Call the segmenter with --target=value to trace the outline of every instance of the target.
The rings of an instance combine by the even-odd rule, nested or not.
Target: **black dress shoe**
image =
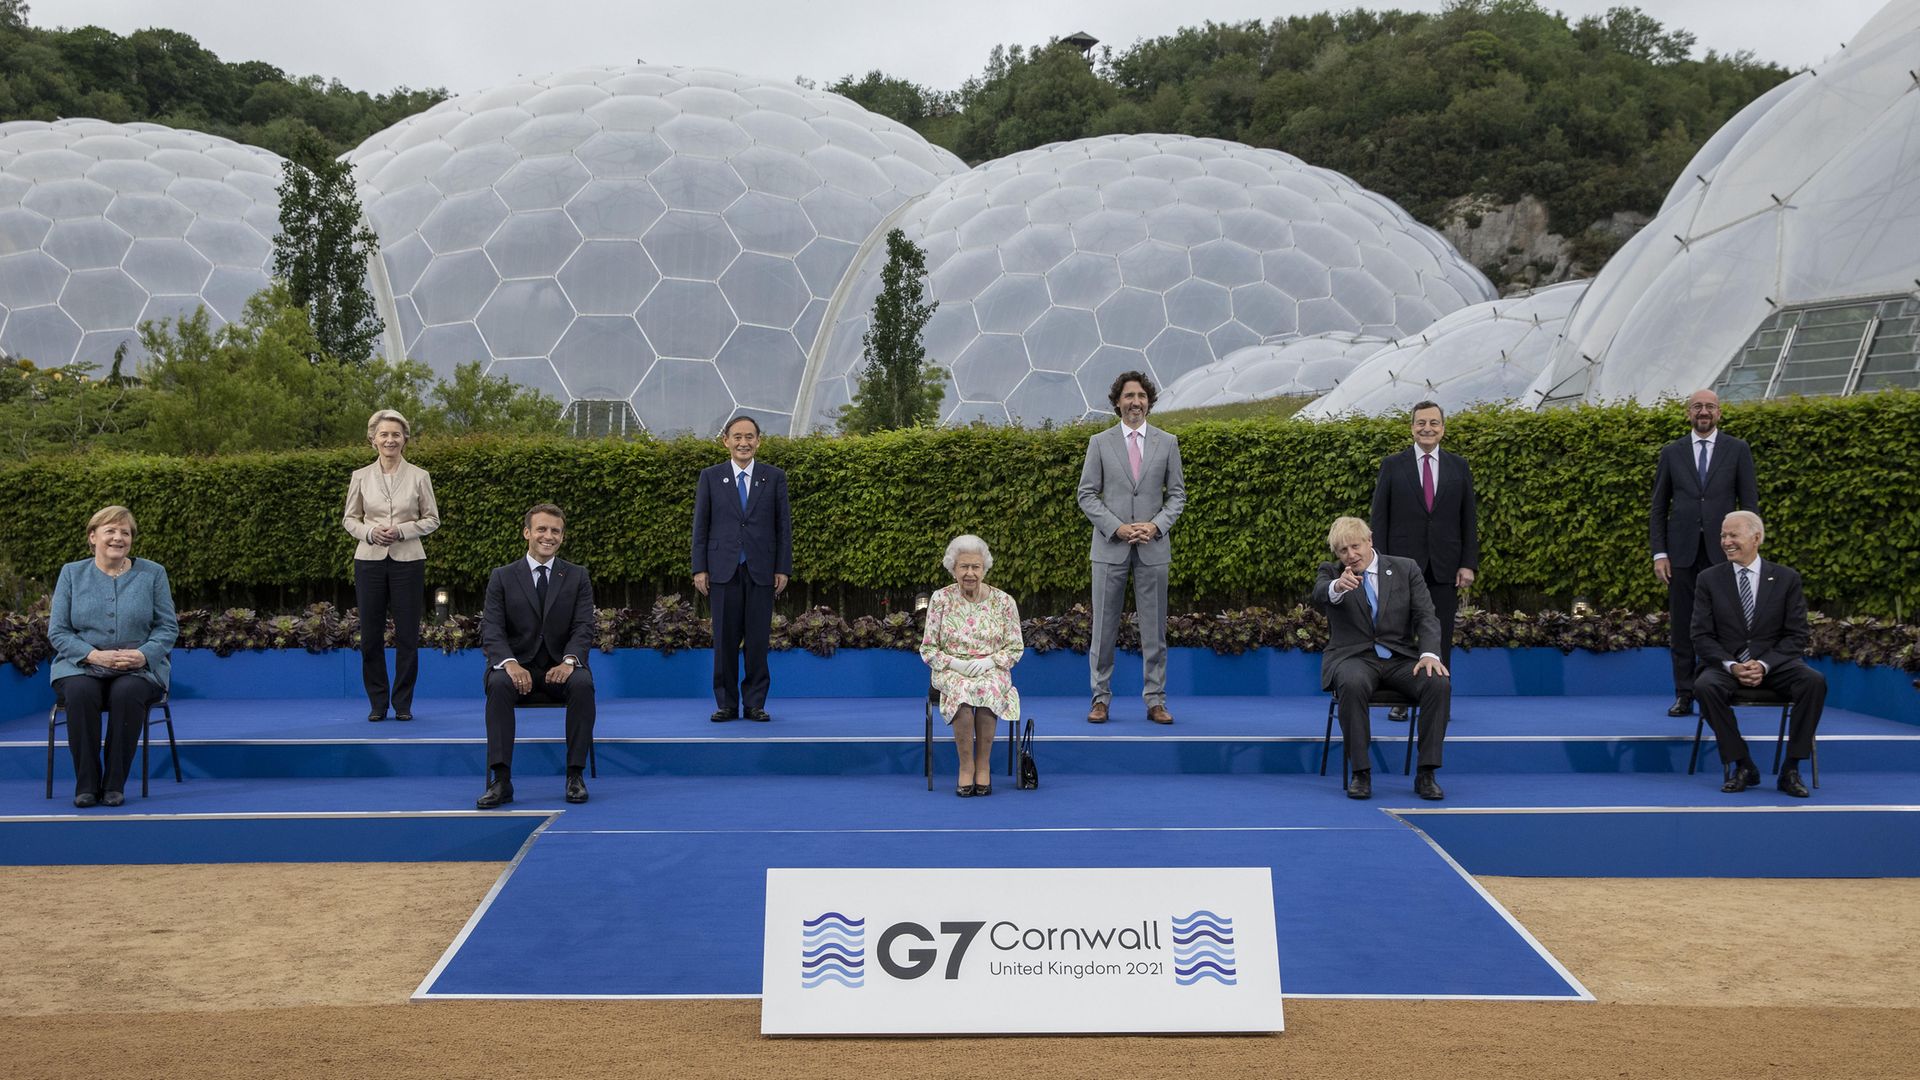
[[[1444,792],[1435,779],[1433,769],[1421,769],[1417,774],[1414,786],[1415,793],[1424,800],[1437,801],[1444,799]]]
[[[1723,793],[1738,793],[1761,783],[1761,777],[1756,767],[1750,762],[1737,763],[1729,770],[1728,777],[1722,788]]]
[[[399,722],[411,722],[414,718],[411,713],[396,713],[394,719]]]
[[[1346,790],[1347,796],[1352,799],[1365,800],[1371,798],[1371,780],[1370,771],[1360,771],[1353,774]]]
[[[367,717],[368,722],[382,722],[387,717],[384,711],[375,712],[370,711]]]
[[[1789,766],[1781,772],[1776,785],[1778,790],[1793,797],[1800,798],[1810,798],[1810,791],[1801,780],[1797,767]]]
[[[973,797],[976,793],[975,785],[958,785],[956,788],[956,796],[964,798]]]
[[[771,715],[763,708],[748,708],[743,711],[746,719],[757,722],[767,722],[772,719]]]
[[[976,797],[983,796],[991,796],[993,793],[993,787],[990,781],[988,784],[974,786],[974,794]]]
[[[1690,695],[1683,694],[1677,695],[1674,702],[1667,711],[1667,715],[1671,717],[1681,717],[1691,715],[1693,711],[1693,700]]]
[[[737,715],[734,711],[725,709],[717,709],[710,716],[711,722],[727,722],[736,719]]]
[[[1396,706],[1389,709],[1388,719],[1392,722],[1409,722],[1409,709],[1405,706]]]
[[[124,795],[122,791],[109,791],[105,792],[101,798],[101,805],[108,807],[118,807],[124,804]]]
[[[96,805],[99,801],[97,796],[91,792],[84,792],[74,795],[73,804],[76,808],[90,808]]]
[[[490,782],[482,796],[476,800],[476,808],[481,810],[492,809],[513,801],[513,790],[510,780],[501,779]]]
[[[565,801],[574,804],[586,803],[589,797],[583,776],[577,773],[569,773],[566,782]]]

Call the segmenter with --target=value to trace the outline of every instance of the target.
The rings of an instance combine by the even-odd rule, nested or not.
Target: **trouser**
[[[108,677],[80,674],[62,678],[53,685],[65,706],[69,746],[76,776],[76,794],[123,791],[151,706],[160,696],[160,687],[142,674],[129,672]],[[107,712],[104,771],[102,765],[101,713]]]
[[[1451,667],[1451,648],[1453,643],[1456,617],[1459,603],[1458,590],[1451,578],[1444,582],[1436,582],[1429,576],[1426,581],[1440,628],[1440,643],[1437,651],[1444,665]],[[1427,643],[1421,642],[1423,648]]]
[[[1370,769],[1370,711],[1367,703],[1375,690],[1383,686],[1414,698],[1419,702],[1418,763],[1421,768],[1437,768],[1442,766],[1442,747],[1450,715],[1451,686],[1450,677],[1415,674],[1415,660],[1397,656],[1384,659],[1365,653],[1342,661],[1334,671],[1333,688],[1339,699],[1339,717],[1348,756],[1355,771]]]
[[[355,585],[361,632],[362,676],[371,711],[384,714],[390,705],[396,714],[411,714],[418,664],[417,656],[424,599],[424,561],[355,560]],[[384,649],[385,627],[390,614],[394,624],[395,658],[393,682],[389,691]]]
[[[1670,619],[1670,644],[1673,680],[1677,697],[1692,694],[1697,661],[1691,637],[1691,624],[1698,573],[1725,558],[1716,548],[1710,548],[1703,538],[1694,541],[1696,548],[1691,565],[1682,568],[1675,561],[1676,552],[1669,552],[1670,577],[1668,587],[1668,599]]]
[[[516,708],[523,704],[564,703],[567,768],[582,769],[587,765],[596,715],[593,677],[587,668],[578,666],[564,683],[554,684],[545,681],[550,665],[525,665],[533,680],[531,693],[519,694],[505,670],[489,670],[486,677],[485,719],[487,732],[489,769],[502,768],[511,769],[516,730]]]
[[[1762,678],[1761,689],[1783,694],[1793,702],[1786,756],[1797,759],[1811,758],[1816,729],[1822,716],[1827,686],[1823,674],[1803,664],[1796,664],[1771,670]],[[1737,680],[1721,666],[1713,665],[1701,670],[1691,687],[1704,720],[1713,730],[1723,764],[1730,764],[1750,757],[1746,742],[1740,734],[1730,701],[1738,686]]]
[[[1145,564],[1135,549],[1124,563],[1091,563],[1093,611],[1089,657],[1092,701],[1109,702],[1112,696],[1111,683],[1116,643],[1123,615],[1126,581],[1131,573],[1143,662],[1143,697],[1147,706],[1165,705],[1166,649],[1166,620],[1169,564]]]
[[[713,686],[717,708],[738,714],[742,709],[764,709],[770,686],[768,657],[774,598],[773,583],[755,584],[743,564],[728,582],[710,584],[714,655]],[[744,676],[740,669],[744,652]]]

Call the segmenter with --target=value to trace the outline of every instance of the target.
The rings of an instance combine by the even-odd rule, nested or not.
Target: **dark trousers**
[[[76,776],[76,794],[91,793],[97,796],[106,791],[123,791],[151,706],[160,696],[160,688],[141,674],[125,673],[109,677],[79,674],[62,678],[53,685],[65,705],[69,746]],[[107,712],[104,772],[102,766],[101,713]]]
[[[554,684],[544,681],[549,665],[525,665],[533,680],[533,690],[527,695],[519,694],[505,670],[488,670],[486,677],[485,723],[487,731],[489,768],[511,768],[516,730],[516,710],[518,705],[564,703],[567,766],[570,770],[586,767],[596,714],[593,680],[588,668],[578,666],[565,683]]]
[[[390,703],[395,714],[411,714],[418,665],[417,656],[424,599],[424,561],[355,560],[355,585],[361,631],[362,676],[371,711],[384,714]],[[389,691],[384,649],[385,627],[390,614],[394,623],[395,661],[393,682]]]
[[[1442,747],[1450,715],[1451,683],[1449,677],[1414,674],[1415,660],[1399,657],[1383,659],[1369,653],[1344,660],[1334,671],[1334,689],[1339,698],[1339,716],[1345,745],[1354,770],[1370,769],[1370,713],[1367,702],[1376,688],[1384,686],[1419,700],[1418,766],[1422,768],[1439,768],[1442,764]]]
[[[775,591],[771,583],[754,583],[744,565],[737,569],[731,581],[710,585],[714,651],[713,687],[717,708],[737,714],[743,709],[764,709],[770,685],[768,654]],[[740,655],[744,651],[744,678],[740,672]]]
[[[1458,603],[1458,590],[1452,579],[1442,582],[1437,582],[1428,577],[1427,584],[1440,628],[1441,641],[1438,652],[1444,665],[1451,667],[1451,648],[1453,643]]]
[[[1763,679],[1760,688],[1785,695],[1793,704],[1786,756],[1797,759],[1811,758],[1816,729],[1822,716],[1827,686],[1821,673],[1802,663],[1771,670]],[[1746,742],[1739,732],[1730,700],[1739,685],[1736,679],[1717,663],[1701,669],[1692,686],[1692,691],[1701,709],[1701,715],[1714,732],[1723,764],[1730,764],[1750,757]]]
[[[1670,644],[1673,680],[1677,697],[1692,694],[1697,662],[1691,638],[1691,626],[1697,577],[1701,571],[1725,559],[1715,548],[1710,551],[1704,539],[1698,539],[1691,566],[1681,567],[1673,562],[1677,552],[1669,552],[1670,574],[1668,593],[1670,620]]]

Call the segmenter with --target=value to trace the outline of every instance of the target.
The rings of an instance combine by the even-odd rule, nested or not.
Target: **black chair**
[[[928,792],[934,790],[933,778],[934,728],[933,716],[940,702],[939,692],[930,681],[925,703],[925,725],[923,741],[923,768]],[[1018,720],[1008,719],[1007,777],[1015,776]]]
[[[1742,687],[1735,689],[1729,704],[1736,709],[1741,707],[1780,708],[1780,719],[1772,771],[1776,776],[1780,772],[1785,745],[1790,727],[1792,703],[1785,695],[1759,688]],[[1689,776],[1695,774],[1701,753],[1705,723],[1703,710],[1697,719],[1688,771]],[[1810,763],[1813,788],[1819,788],[1818,744],[1816,738]]]
[[[537,692],[519,703],[519,708],[554,709],[564,709],[565,702],[552,700]],[[597,780],[597,757],[594,740],[590,736],[589,743],[589,775]]]
[[[164,690],[158,700],[149,708],[143,730],[141,757],[141,793],[143,798],[149,795],[149,762],[152,728],[155,723],[164,723],[176,783],[183,783],[183,778],[170,710],[170,694]],[[55,758],[56,730],[66,724],[64,699],[56,689],[56,700],[50,711],[47,743],[46,798],[52,799]],[[154,709],[159,711],[160,719],[156,720]]]
[[[1409,710],[1406,752],[1403,774],[1410,774],[1419,722],[1419,701],[1415,698],[1381,686],[1368,699],[1369,710],[1385,707],[1404,707]],[[1340,699],[1337,691],[1331,694],[1323,743],[1320,775],[1326,775],[1330,756],[1331,742],[1337,720]],[[1343,761],[1342,784],[1346,786],[1350,777],[1350,757],[1343,737],[1342,741]]]

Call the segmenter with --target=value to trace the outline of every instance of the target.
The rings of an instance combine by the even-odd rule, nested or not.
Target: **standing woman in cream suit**
[[[363,680],[370,704],[369,721],[384,720],[390,703],[397,720],[411,720],[420,626],[424,601],[424,550],[421,539],[439,528],[440,520],[429,473],[403,459],[411,427],[399,412],[387,409],[374,412],[368,423],[368,438],[378,454],[377,461],[352,473],[342,524],[359,541],[355,554],[355,584],[360,623]],[[390,612],[394,622],[396,651],[394,677],[389,690],[384,651],[385,626]]]

